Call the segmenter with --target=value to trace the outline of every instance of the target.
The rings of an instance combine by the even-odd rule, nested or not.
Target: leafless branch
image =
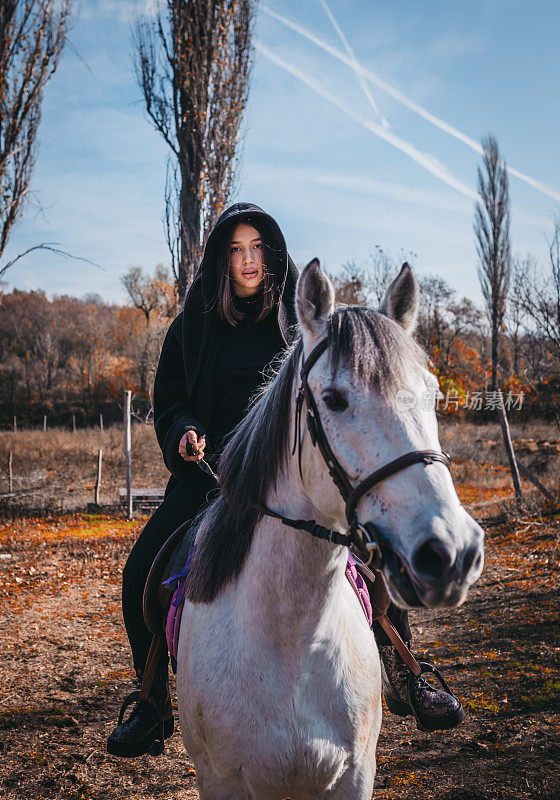
[[[241,123],[247,101],[252,57],[251,38],[256,0],[167,0],[165,8],[155,19],[140,18],[134,26],[133,37],[135,73],[144,98],[147,115],[170,149],[165,194],[165,228],[181,302],[197,269],[207,236],[225,205],[231,192],[237,165]]]
[[[0,0],[0,258],[4,252],[13,227],[23,212],[37,155],[37,137],[44,88],[57,68],[71,22],[72,0]],[[0,275],[17,261],[19,257],[2,267]]]
[[[89,264],[105,272],[105,268],[94,262],[86,258],[73,255],[61,249],[56,245],[59,243],[42,243],[33,246],[24,251],[8,262],[4,266],[0,267],[0,277],[17,262],[25,256],[34,251],[39,250],[46,250],[54,253],[68,259],[79,261]]]

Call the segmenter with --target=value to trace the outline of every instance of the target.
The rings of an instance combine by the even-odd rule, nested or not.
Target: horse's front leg
[[[233,779],[224,779],[219,777],[214,770],[207,757],[204,755],[195,761],[195,766],[197,786],[200,800],[257,800],[249,793],[241,780]]]
[[[373,747],[359,762],[347,770],[335,788],[318,796],[317,800],[371,800],[374,787],[374,781],[376,772],[375,747]]]
[[[371,800],[373,791],[376,772],[376,750],[381,720],[381,709],[374,719],[365,747],[359,759],[350,767],[346,771],[334,788],[317,796],[317,800]]]

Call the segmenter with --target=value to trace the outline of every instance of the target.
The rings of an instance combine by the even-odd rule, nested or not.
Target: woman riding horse
[[[215,468],[225,440],[245,414],[270,364],[298,336],[294,296],[298,273],[287,251],[284,237],[276,221],[257,206],[238,202],[221,215],[208,239],[200,268],[187,296],[185,306],[170,327],[164,343],[155,380],[154,395],[155,430],[170,477],[164,501],[149,520],[132,549],[123,572],[123,613],[137,677],[141,681],[152,636],[143,619],[143,589],[152,561],[168,537],[178,527],[201,511],[215,488],[214,480],[203,468],[206,462]],[[389,710],[401,715],[414,714],[426,730],[451,728],[463,718],[461,704],[454,696],[427,683],[422,677],[414,678],[409,688],[409,672],[379,624],[374,622],[373,631],[381,656],[385,697]],[[166,738],[174,731],[168,683],[168,653],[162,652],[148,702],[139,699],[129,718],[117,727],[108,738],[108,752],[128,758],[148,753],[159,733],[160,717],[153,704],[163,713]],[[404,641],[410,643],[411,636],[407,613],[391,604],[388,615]]]

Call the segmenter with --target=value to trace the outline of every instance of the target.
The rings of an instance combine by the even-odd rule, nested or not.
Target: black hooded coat
[[[213,373],[223,336],[227,336],[227,324],[220,320],[217,311],[217,299],[219,283],[217,249],[219,235],[225,224],[235,221],[252,223],[261,233],[271,248],[267,256],[267,267],[274,270],[276,284],[280,289],[280,304],[271,314],[277,324],[278,342],[282,348],[292,343],[297,325],[295,306],[295,294],[298,272],[288,253],[284,237],[276,221],[256,205],[237,202],[221,215],[208,238],[202,262],[187,295],[184,308],[171,325],[164,343],[155,379],[154,394],[154,413],[156,434],[167,467],[172,474],[170,486],[174,485],[173,478],[180,479],[193,474],[198,468],[194,462],[185,462],[178,453],[179,442],[186,430],[193,429],[199,434],[208,434],[208,453],[213,450],[211,423],[216,397],[216,389]]]
[[[183,311],[173,321],[165,339],[155,379],[154,394],[155,429],[165,463],[171,474],[164,500],[147,523],[131,551],[123,572],[123,615],[137,671],[143,669],[152,637],[144,621],[142,602],[145,581],[153,560],[169,536],[184,522],[199,513],[215,487],[213,481],[196,463],[183,460],[178,451],[180,439],[188,429],[206,434],[207,444],[205,455],[212,462],[210,454],[218,455],[224,436],[232,430],[260,383],[262,368],[290,343],[296,331],[295,294],[298,272],[288,254],[284,237],[276,221],[257,206],[238,202],[221,215],[208,239],[201,265],[188,293]],[[280,289],[280,304],[263,320],[257,323],[256,316],[234,328],[218,316],[217,305],[219,260],[217,250],[224,224],[235,221],[253,223],[270,247],[266,254],[267,269],[274,269],[276,286]],[[220,430],[215,432],[216,409],[219,413]],[[167,663],[167,652],[161,652],[161,667]],[[237,363],[230,364],[228,358],[232,352]]]

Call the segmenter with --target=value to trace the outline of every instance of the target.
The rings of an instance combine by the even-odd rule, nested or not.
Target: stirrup
[[[449,686],[444,678],[435,666],[427,662],[419,661],[418,664],[421,670],[418,674],[409,673],[407,683],[407,688],[408,702],[417,723],[417,727],[421,730],[430,732],[434,730],[442,729],[440,726],[432,728],[422,716],[420,711],[417,709],[413,699],[413,690],[414,682],[425,673],[430,673],[434,675],[441,685],[446,693],[455,699],[459,703],[459,707],[448,719],[448,723],[443,729],[448,728],[454,727],[462,721],[465,715],[461,702]]]
[[[125,698],[121,706],[118,719],[118,727],[123,723],[125,711],[134,703],[139,702],[143,702],[149,704],[156,714],[158,718],[159,728],[159,737],[156,737],[147,752],[154,756],[159,756],[164,750],[165,733],[164,732],[164,717],[161,709],[155,701],[150,697],[142,698],[140,690],[135,690]]]

